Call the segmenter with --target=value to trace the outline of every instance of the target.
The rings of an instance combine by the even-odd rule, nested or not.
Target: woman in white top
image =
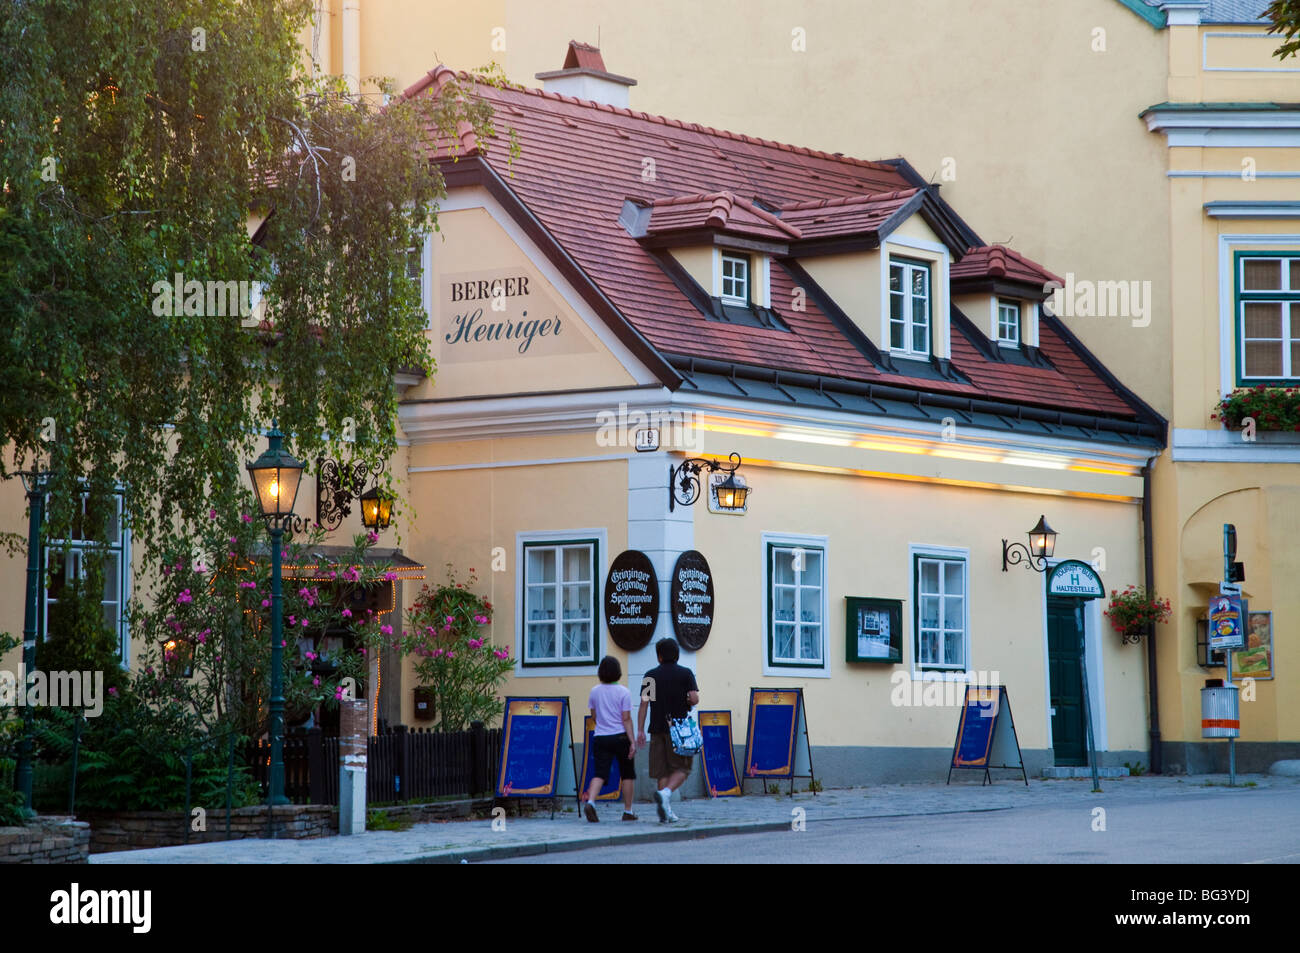
[[[622,676],[621,665],[615,657],[605,656],[598,667],[599,684],[592,688],[588,702],[595,725],[593,734],[594,772],[587,791],[583,795],[585,817],[591,822],[599,822],[594,802],[609,777],[613,760],[618,759],[624,810],[622,821],[637,821],[632,809],[635,773],[634,758],[637,747],[631,715],[631,697],[627,688],[617,683]]]

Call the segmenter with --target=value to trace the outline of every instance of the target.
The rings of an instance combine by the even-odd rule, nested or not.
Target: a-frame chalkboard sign
[[[992,783],[990,768],[1019,769],[1027,787],[1027,777],[1005,686],[967,686],[960,717],[947,783],[951,782],[952,770],[959,768],[983,770],[984,776],[981,786]]]
[[[534,698],[507,697],[505,701],[501,760],[496,791],[498,797],[551,799],[553,818],[556,800],[561,797],[578,797],[576,766],[567,697]]]

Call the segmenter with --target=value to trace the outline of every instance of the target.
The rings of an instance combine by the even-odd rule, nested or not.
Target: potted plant
[[[1157,598],[1154,593],[1148,593],[1144,587],[1129,585],[1122,593],[1112,589],[1110,602],[1105,612],[1113,629],[1121,634],[1121,643],[1137,642],[1151,624],[1167,622],[1171,613],[1170,600]]]
[[[1277,432],[1300,431],[1300,389],[1292,387],[1268,387],[1259,385],[1254,387],[1235,389],[1219,402],[1211,419],[1219,419],[1228,430],[1241,430],[1248,419],[1252,421],[1256,430]]]

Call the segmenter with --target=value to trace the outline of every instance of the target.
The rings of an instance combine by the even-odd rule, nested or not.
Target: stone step
[[[1091,768],[1084,766],[1054,766],[1043,768],[1042,777],[1046,779],[1056,779],[1091,778]],[[1121,766],[1117,767],[1098,767],[1098,774],[1099,778],[1115,778],[1130,777],[1130,772],[1128,768]]]

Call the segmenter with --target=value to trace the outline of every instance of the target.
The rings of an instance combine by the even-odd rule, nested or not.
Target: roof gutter
[[[668,361],[688,374],[699,372],[757,381],[783,382],[816,390],[838,391],[874,399],[892,400],[924,407],[973,413],[985,413],[1017,420],[1078,427],[1086,430],[1124,434],[1150,440],[1161,448],[1165,446],[1165,428],[1140,420],[1133,421],[1006,403],[980,398],[935,393],[892,385],[863,382],[842,378],[833,378],[689,356],[668,354]]]

